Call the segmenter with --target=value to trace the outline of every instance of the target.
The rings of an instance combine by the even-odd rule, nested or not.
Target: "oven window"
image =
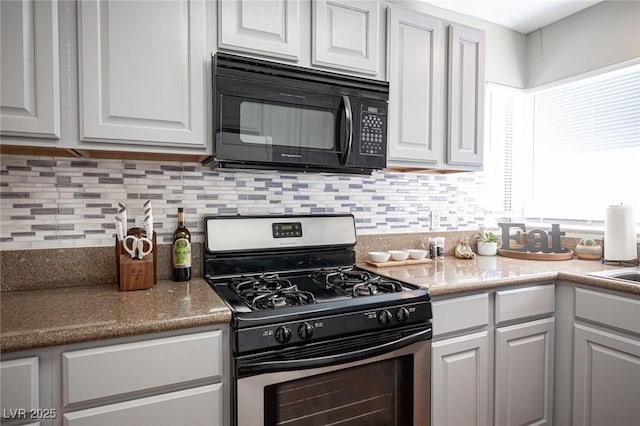
[[[300,426],[331,425],[336,424],[353,426],[358,425],[381,426],[406,425],[413,424],[413,354],[405,356],[283,383],[272,385],[265,388],[265,424],[270,426],[275,425]]]
[[[333,113],[325,110],[310,109],[297,106],[295,107],[248,101],[243,101],[240,105],[240,140],[245,143],[265,145],[279,145],[293,147],[312,148],[326,150],[333,150],[336,145],[335,117]]]

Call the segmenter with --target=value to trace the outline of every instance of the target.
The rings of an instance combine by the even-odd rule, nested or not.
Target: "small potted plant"
[[[477,254],[485,256],[491,256],[496,255],[498,247],[498,243],[501,243],[500,239],[497,235],[492,232],[481,232],[478,238],[477,243]]]

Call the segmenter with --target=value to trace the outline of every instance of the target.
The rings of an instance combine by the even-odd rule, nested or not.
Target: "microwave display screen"
[[[243,101],[240,105],[240,141],[245,143],[263,145],[277,145],[293,147],[311,148],[325,150],[333,150],[336,146],[335,123],[336,119],[334,113],[329,111],[298,106],[289,106],[249,101]]]

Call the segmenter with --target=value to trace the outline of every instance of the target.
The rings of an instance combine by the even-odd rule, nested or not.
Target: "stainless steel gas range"
[[[354,266],[356,237],[353,215],[294,215],[288,216],[205,216],[206,237],[204,259],[204,277],[232,310],[232,397],[234,409],[233,424],[239,426],[272,425],[430,425],[430,348],[432,311],[429,291],[398,280],[387,278]]]

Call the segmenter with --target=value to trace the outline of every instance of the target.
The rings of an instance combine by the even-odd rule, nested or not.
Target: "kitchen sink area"
[[[627,282],[638,283],[636,284],[640,285],[640,267],[631,267],[604,271],[592,272],[587,275],[620,280]]]

